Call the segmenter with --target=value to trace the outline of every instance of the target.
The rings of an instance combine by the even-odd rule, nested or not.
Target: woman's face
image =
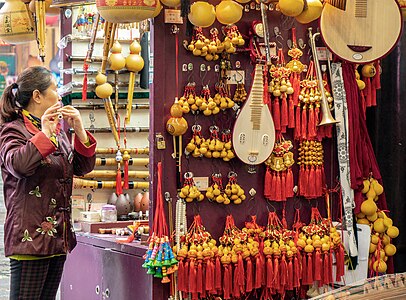
[[[56,80],[53,78],[52,77],[52,82],[48,89],[41,93],[42,100],[41,102],[42,110],[44,111],[53,105],[60,101],[60,96],[58,95],[57,88]]]

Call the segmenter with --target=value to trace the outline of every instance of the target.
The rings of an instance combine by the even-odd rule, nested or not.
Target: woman
[[[96,142],[93,136],[84,129],[79,111],[71,106],[61,106],[55,79],[45,67],[35,66],[24,70],[18,77],[17,82],[7,87],[0,100],[0,163],[4,188],[4,197],[7,213],[4,229],[5,255],[10,258],[11,276],[10,299],[55,299],[67,253],[75,247],[76,240],[70,220],[71,208],[72,181],[73,175],[81,176],[93,169],[95,161],[95,152]],[[61,128],[62,118],[75,130],[74,147],[72,147],[67,136]]]

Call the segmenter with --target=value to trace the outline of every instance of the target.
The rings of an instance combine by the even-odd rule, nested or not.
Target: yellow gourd
[[[160,0],[160,2],[166,6],[170,7],[175,8],[179,6],[181,2],[180,0]]]
[[[110,68],[115,71],[117,71],[122,69],[125,67],[126,61],[125,57],[122,54],[122,48],[121,44],[117,41],[116,40],[113,44],[112,48],[110,49],[111,55],[110,53],[109,60]]]
[[[376,72],[376,68],[374,66],[372,62],[371,64],[367,64],[362,67],[362,75],[365,77],[371,77],[375,76]]]
[[[373,200],[371,199],[370,199],[363,201],[363,203],[361,205],[361,212],[367,216],[370,216],[374,214],[377,210],[377,206]]]
[[[214,22],[216,17],[215,9],[214,6],[204,1],[197,1],[192,4],[190,8],[190,12],[188,16],[189,21],[194,25],[196,26],[203,27],[207,27],[211,26]]]
[[[321,14],[323,7],[322,3],[318,0],[307,0],[307,8],[303,10],[303,12],[299,15],[295,17],[298,22],[302,24],[306,24],[311,22],[317,19],[321,16]]]
[[[228,25],[237,23],[242,17],[242,15],[243,7],[239,4],[231,0],[222,0],[216,7],[216,15],[217,19],[221,24]]]
[[[373,265],[373,270],[376,271],[374,272],[385,273],[387,269],[387,266],[384,260],[380,259],[376,261],[375,261]]]
[[[365,194],[369,191],[370,187],[370,181],[368,179],[364,179],[366,180],[363,180],[363,189],[360,191],[364,194]]]
[[[303,12],[304,6],[304,1],[302,0],[279,0],[279,6],[280,10],[284,15],[292,17],[295,17],[299,15]]]
[[[384,249],[386,255],[389,256],[393,256],[396,252],[397,249],[396,248],[393,244],[387,244]]]
[[[399,230],[396,226],[392,226],[388,228],[386,234],[391,238],[396,238],[399,234]]]
[[[152,18],[154,18],[159,15],[162,9],[162,5],[160,1],[157,1],[157,4],[153,14]]]
[[[373,227],[375,231],[376,232],[380,233],[384,233],[386,229],[386,228],[383,222],[383,219],[379,218],[374,222]]]
[[[373,181],[372,179],[371,186],[374,190],[376,194],[377,196],[378,194],[378,196],[382,194],[384,190],[382,185],[376,180],[374,179]]]

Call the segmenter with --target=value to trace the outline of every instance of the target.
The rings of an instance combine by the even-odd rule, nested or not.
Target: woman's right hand
[[[50,107],[46,110],[41,118],[42,132],[49,138],[54,134],[56,133],[56,129],[59,122],[58,116],[59,112],[58,111],[61,107],[60,101]]]

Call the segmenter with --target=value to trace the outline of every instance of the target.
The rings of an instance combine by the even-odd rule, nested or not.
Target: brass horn
[[[317,55],[315,40],[316,37],[320,35],[319,31],[318,33],[312,34],[312,28],[308,28],[311,47],[315,66],[317,79],[318,82],[321,95],[321,105],[322,117],[321,121],[318,125],[318,126],[322,126],[332,124],[339,123],[339,121],[336,121],[332,115],[328,105],[328,102],[325,93],[322,76],[320,65]]]

